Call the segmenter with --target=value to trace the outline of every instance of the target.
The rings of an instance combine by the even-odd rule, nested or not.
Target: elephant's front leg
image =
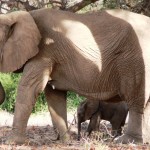
[[[68,138],[68,134],[67,129],[68,131],[67,118],[67,111],[66,98],[67,92],[65,91],[60,91],[55,89],[54,91],[51,86],[52,85],[48,85],[48,83],[45,89],[46,101],[47,99],[48,106],[52,119],[53,124],[58,130],[59,134],[59,138],[63,140],[64,141],[66,141]]]
[[[13,124],[13,129],[12,133],[8,138],[7,143],[15,143],[20,144],[24,143],[26,138],[25,133],[28,120],[30,115],[32,111],[32,109],[35,104],[37,97],[39,94],[39,93],[43,91],[48,81],[49,77],[49,72],[42,69],[39,73],[39,68],[32,68],[30,71],[31,66],[29,65],[30,67],[26,68],[24,72],[18,87],[17,96],[16,100],[14,117]]]

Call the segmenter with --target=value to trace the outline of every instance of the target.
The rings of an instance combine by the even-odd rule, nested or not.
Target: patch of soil
[[[88,125],[88,122],[83,123],[82,126],[81,140],[77,142],[77,126],[76,122],[72,121],[74,120],[73,116],[72,118],[68,120],[69,124],[70,134],[70,140],[66,143],[62,143],[61,141],[57,140],[57,133],[54,129],[51,124],[40,125],[36,126],[38,125],[29,124],[27,128],[27,132],[26,132],[28,140],[27,141],[24,145],[7,145],[6,146],[5,141],[11,131],[11,126],[6,125],[0,126],[0,150],[136,150],[150,150],[150,149],[149,145],[136,145],[132,144],[128,145],[121,144],[117,145],[116,144],[112,144],[112,138],[110,134],[111,128],[111,124],[110,126],[109,122],[103,121],[101,123],[99,132],[97,131],[93,132],[89,138],[85,133],[86,130]],[[36,120],[38,116],[34,117],[32,117]],[[40,120],[39,117],[38,120]]]

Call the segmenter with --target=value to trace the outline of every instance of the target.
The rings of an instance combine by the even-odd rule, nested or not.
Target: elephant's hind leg
[[[124,98],[124,99],[127,103],[129,108],[129,119],[127,129],[125,133],[121,137],[117,137],[119,138],[115,140],[119,143],[121,143],[120,142],[125,144],[128,143],[142,143],[143,141],[143,125],[142,127],[143,120],[144,106],[145,98],[143,89],[144,85],[144,80],[143,82],[142,76],[139,83],[140,84],[136,84],[138,81],[135,82],[134,78],[127,78],[126,76],[126,82],[124,82],[124,94],[122,91]],[[122,81],[123,83],[123,80]]]
[[[63,140],[64,141],[66,141],[68,139],[68,135],[67,130],[68,130],[67,121],[67,115],[66,98],[67,92],[65,91],[60,91],[55,89],[54,91],[51,86],[52,85],[47,84],[46,88],[45,89],[46,101],[47,99],[48,106],[52,119],[53,125],[58,129],[59,133],[59,138]]]

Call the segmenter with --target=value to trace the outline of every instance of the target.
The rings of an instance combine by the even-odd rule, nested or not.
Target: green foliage
[[[103,8],[106,8],[113,9],[117,7],[117,3],[116,0],[103,0]]]
[[[35,113],[43,111],[47,111],[48,110],[47,103],[46,102],[44,93],[41,93],[39,96],[37,101],[32,111],[32,113]]]
[[[77,94],[73,92],[68,92],[67,95],[67,109],[70,111],[77,108],[77,107],[80,103],[81,102],[84,100],[84,97],[80,96]]]
[[[102,1],[98,1],[94,3],[92,3],[86,6],[77,12],[78,13],[82,13],[80,14],[88,12],[98,11],[102,9],[103,7],[103,2]]]
[[[16,93],[18,82],[20,78],[20,75],[18,74],[2,74],[1,72],[0,76],[0,80],[4,88],[6,93],[6,97],[5,101],[0,107],[1,109],[6,110],[10,112],[13,112],[14,110],[14,105],[16,97]]]

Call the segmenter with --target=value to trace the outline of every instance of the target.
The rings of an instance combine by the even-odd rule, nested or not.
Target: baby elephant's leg
[[[120,117],[118,117],[118,114],[115,114],[111,120],[110,122],[112,126],[112,132],[111,132],[114,137],[119,136],[122,134],[122,123],[124,118]]]
[[[96,114],[95,112],[94,116],[93,114],[90,120],[90,122],[87,130],[88,134],[88,137],[90,135],[93,130],[98,130],[99,128],[100,119],[101,119],[98,111]]]

